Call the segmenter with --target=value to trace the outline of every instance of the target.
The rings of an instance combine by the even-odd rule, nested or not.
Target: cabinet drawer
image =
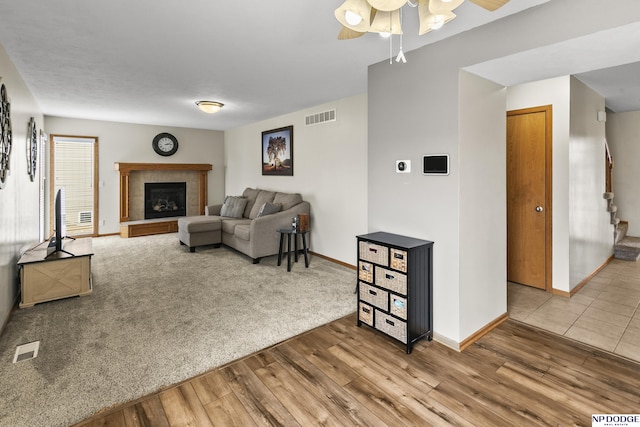
[[[391,248],[390,267],[396,270],[398,270],[406,273],[407,269],[407,252],[399,249]]]
[[[376,266],[375,269],[375,284],[386,289],[390,290],[403,295],[407,295],[407,279],[406,275],[398,272],[389,270]]]
[[[359,261],[358,276],[359,279],[366,282],[371,283],[373,282],[373,277],[374,269],[372,264],[365,262]]]
[[[363,282],[360,282],[359,287],[359,294],[360,300],[368,303],[383,310],[388,311],[389,294],[386,291],[370,286]]]
[[[372,307],[367,304],[360,302],[359,305],[359,314],[358,316],[359,320],[371,326],[373,326],[373,307]]]
[[[359,258],[367,261],[381,265],[388,266],[388,258],[389,250],[387,247],[379,245],[364,241],[360,241],[359,244]]]
[[[375,310],[375,328],[385,333],[406,344],[407,342],[407,330],[406,323],[391,316],[379,310]]]
[[[396,295],[390,294],[390,313],[405,320],[407,319],[407,299]]]

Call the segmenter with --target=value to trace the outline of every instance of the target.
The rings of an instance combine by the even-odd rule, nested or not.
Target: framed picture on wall
[[[293,126],[289,126],[262,132],[262,139],[261,143],[262,153],[262,175],[293,176]]]

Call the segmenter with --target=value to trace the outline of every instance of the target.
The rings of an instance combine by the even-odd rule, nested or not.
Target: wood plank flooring
[[[420,341],[409,356],[405,354],[403,345],[368,327],[357,328],[354,314],[175,386],[93,417],[77,426],[301,426],[391,426],[454,425],[468,426],[591,425],[591,415],[603,413],[640,413],[640,364],[544,331],[513,321],[505,322],[461,353],[435,342]]]

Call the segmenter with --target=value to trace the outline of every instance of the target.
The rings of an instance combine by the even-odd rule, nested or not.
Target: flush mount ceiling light
[[[417,7],[420,23],[420,35],[439,28],[457,16],[452,11],[462,4],[465,0],[347,0],[335,10],[336,19],[343,25],[338,37],[340,40],[356,38],[361,36],[368,32],[384,34],[402,34],[400,10],[406,4],[412,7]],[[510,0],[469,0],[473,3],[490,11],[496,10],[505,4]]]
[[[219,102],[211,101],[197,101],[196,104],[200,110],[206,113],[212,114],[216,113],[220,111],[224,104]]]

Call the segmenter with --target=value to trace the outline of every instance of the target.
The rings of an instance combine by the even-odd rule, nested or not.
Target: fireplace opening
[[[145,184],[145,219],[163,218],[181,216],[186,216],[186,182],[149,182]]]

